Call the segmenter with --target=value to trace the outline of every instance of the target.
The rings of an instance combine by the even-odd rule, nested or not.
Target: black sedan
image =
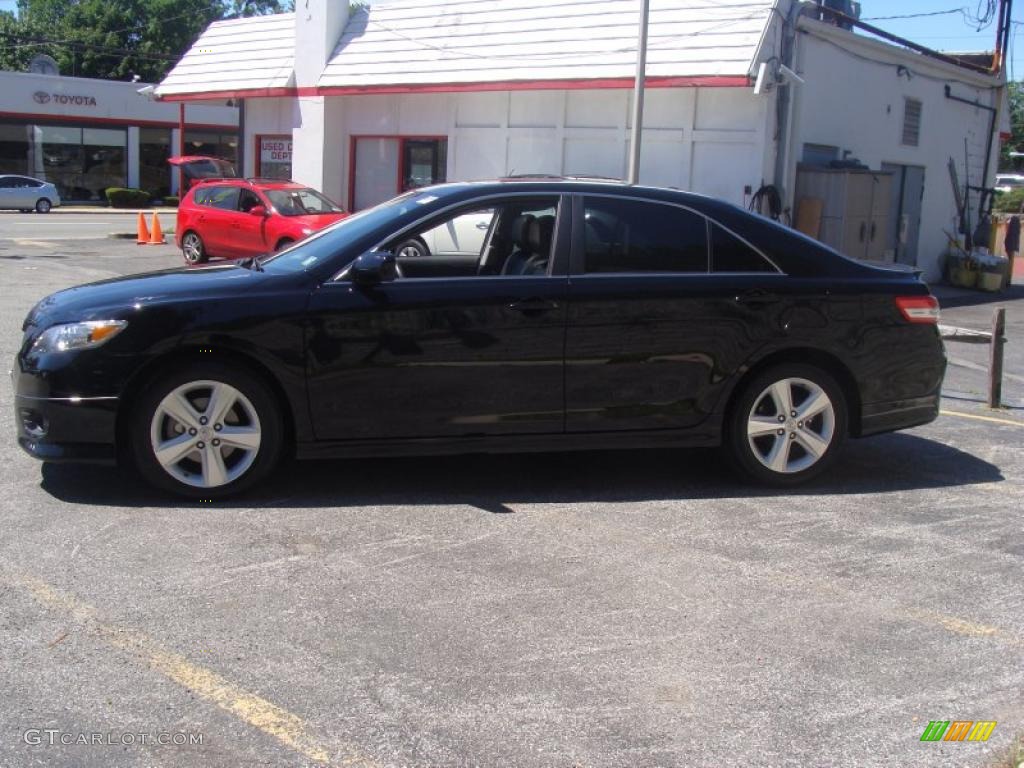
[[[265,477],[287,453],[299,458],[676,446],[725,446],[743,473],[765,483],[789,487],[819,474],[836,458],[843,440],[925,424],[936,418],[945,366],[936,301],[915,274],[857,263],[789,229],[720,201],[675,191],[566,179],[442,185],[412,192],[349,218],[268,259],[132,276],[64,290],[41,301],[28,315],[15,368],[17,440],[28,453],[45,461],[124,461],[160,488],[204,499],[235,493]],[[401,250],[399,244],[430,241],[435,249]]]

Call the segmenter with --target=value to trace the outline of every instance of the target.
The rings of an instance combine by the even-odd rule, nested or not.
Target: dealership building
[[[426,183],[532,174],[625,177],[631,130],[630,120],[639,4],[633,0],[564,0],[560,2],[469,0],[380,0],[365,8],[327,0],[307,0],[299,12],[214,22],[156,89],[157,99],[193,105],[228,99],[240,105],[241,165],[247,175],[287,175],[321,190],[351,209],[360,209]],[[993,183],[1001,130],[1006,130],[1005,81],[992,54],[950,57],[861,34],[817,5],[786,0],[741,0],[719,5],[700,0],[652,0],[640,183],[685,189],[748,205],[759,190],[770,187],[759,199],[782,219],[852,256],[914,263],[935,277],[948,232],[957,227],[957,208],[948,167],[952,157],[961,177],[980,187]]]
[[[145,189],[158,199],[177,190],[177,173],[172,173],[166,159],[179,154],[211,154],[235,161],[238,155],[238,109],[216,100],[185,107],[183,132],[179,105],[156,101],[145,84],[6,71],[0,73],[0,174],[23,174],[53,182],[65,201],[97,202],[104,200],[104,190],[110,187],[133,187]]]

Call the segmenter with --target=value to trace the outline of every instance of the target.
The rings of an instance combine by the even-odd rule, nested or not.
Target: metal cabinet
[[[853,258],[872,261],[892,261],[894,257],[890,246],[891,208],[893,177],[892,173],[855,169],[833,169],[800,165],[798,169],[796,198],[798,207],[804,199],[818,199],[823,204],[818,239],[842,253]]]

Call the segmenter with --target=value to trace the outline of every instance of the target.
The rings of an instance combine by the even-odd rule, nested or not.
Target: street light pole
[[[631,150],[628,177],[628,184],[637,184],[639,180],[639,169],[644,105],[649,13],[649,0],[640,0],[640,16],[637,63],[632,116]]]

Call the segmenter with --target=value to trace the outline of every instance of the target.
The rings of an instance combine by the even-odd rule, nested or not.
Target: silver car
[[[35,210],[40,213],[47,213],[54,207],[60,206],[61,202],[59,194],[55,186],[51,183],[25,176],[15,175],[0,175],[0,209],[15,209],[25,211]]]

